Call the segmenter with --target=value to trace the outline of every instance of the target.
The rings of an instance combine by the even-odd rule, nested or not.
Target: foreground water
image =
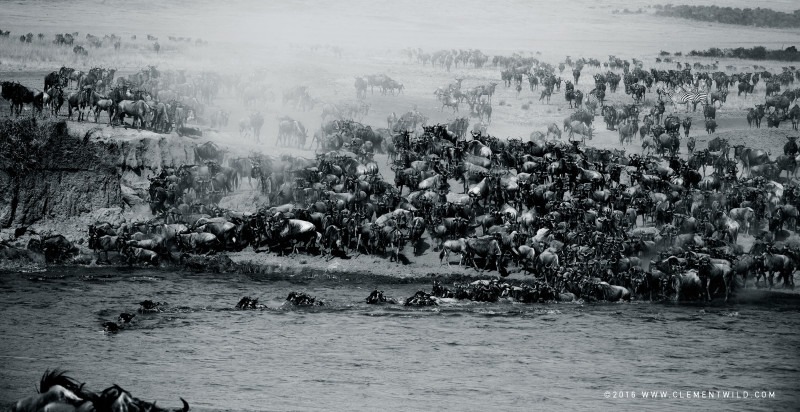
[[[375,286],[390,296],[405,298],[420,289],[430,290],[430,285],[383,278],[313,275],[307,277],[224,275],[105,269],[63,269],[42,273],[0,273],[0,407],[32,393],[39,377],[47,368],[64,367],[90,388],[101,389],[114,383],[163,406],[179,406],[179,395],[189,400],[193,410],[427,410],[636,409],[655,407],[701,409],[796,410],[800,395],[796,384],[800,375],[800,302],[791,295],[770,302],[706,306],[641,303],[611,304],[538,304],[450,302],[432,309],[366,305],[363,300]],[[134,312],[144,298],[170,303],[165,313],[137,315],[131,328],[114,335],[102,332],[101,322],[115,320],[120,312]],[[324,308],[292,308],[282,303],[291,290],[305,291],[326,301]],[[231,308],[245,295],[257,297],[271,309],[260,311],[236,311]],[[739,399],[686,399],[702,391],[738,391]],[[667,391],[665,399],[642,399],[642,391]],[[769,399],[755,398],[764,390]]]

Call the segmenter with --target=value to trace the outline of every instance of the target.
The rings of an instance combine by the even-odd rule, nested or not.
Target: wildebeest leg
[[[728,274],[724,275],[723,279],[724,283],[725,291],[725,302],[727,303],[731,294],[735,279],[735,272],[732,271]]]
[[[479,270],[479,268],[478,268],[474,258],[473,257],[472,253],[467,253],[466,259],[471,260],[472,264],[472,266],[475,268],[473,269]]]
[[[356,257],[360,256],[361,252],[361,233],[359,233],[359,234],[356,238],[356,244],[355,249],[356,253],[355,257]]]
[[[484,257],[484,262],[483,266],[480,270],[482,271],[480,272],[486,271],[488,268],[489,261],[490,259],[490,255],[488,255]]]

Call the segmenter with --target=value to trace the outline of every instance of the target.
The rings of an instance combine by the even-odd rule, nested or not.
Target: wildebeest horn
[[[180,399],[183,405],[183,409],[181,409],[181,412],[188,412],[190,408],[189,409],[189,405],[187,401],[181,397]]]

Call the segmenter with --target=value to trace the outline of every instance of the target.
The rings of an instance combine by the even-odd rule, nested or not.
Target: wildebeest
[[[630,301],[631,297],[630,290],[622,286],[614,285],[601,281],[591,288],[592,292],[590,296],[594,297],[595,299],[608,301],[609,302],[616,302],[621,300]]]
[[[725,293],[725,301],[727,302],[733,290],[734,278],[733,280],[734,273],[728,261],[721,261],[713,262],[707,257],[703,257],[699,263],[697,273],[705,290],[708,301],[712,300],[712,289],[716,289],[723,286]]]
[[[295,219],[286,219],[285,221],[272,224],[267,233],[270,244],[276,246],[282,250],[285,244],[291,244],[292,248],[292,254],[297,254],[297,246],[300,242],[308,247],[314,245],[318,247],[321,241],[322,235],[316,231],[314,224],[306,221]]]
[[[16,82],[3,81],[2,84],[2,97],[5,99],[10,101],[10,113],[18,116],[20,115],[24,104],[33,104],[35,95],[34,91]]]
[[[672,286],[676,293],[675,298],[676,301],[691,299],[695,299],[702,296],[703,290],[702,283],[698,275],[696,270],[690,270],[684,273],[672,275]]]
[[[582,135],[584,140],[587,138],[592,141],[592,133],[593,131],[592,126],[589,126],[582,122],[578,121],[572,121],[570,124],[570,129],[569,136],[571,140],[574,136],[576,134]]]
[[[738,91],[737,96],[740,96],[744,91],[746,97],[748,93],[753,93],[754,85],[744,81],[740,81],[737,87]]]
[[[133,117],[131,127],[137,126],[137,120],[138,122],[138,126],[137,130],[141,130],[144,123],[147,118],[150,111],[150,106],[143,100],[134,101],[128,100],[124,100],[117,105],[115,120],[126,126],[124,122],[125,115]]]
[[[548,137],[552,134],[555,138],[561,139],[562,133],[557,124],[555,123],[550,123],[547,128],[547,132],[545,136]]]
[[[713,119],[707,119],[706,122],[706,129],[708,134],[710,134],[715,133],[715,132],[717,125],[716,121]]]
[[[70,257],[78,252],[77,248],[67,239],[62,235],[52,235],[41,238],[33,238],[28,242],[27,249],[44,254],[46,262],[60,262],[70,258]]]
[[[624,144],[627,139],[627,143],[632,143],[633,136],[635,136],[638,128],[636,122],[625,121],[624,123],[619,126],[618,131],[620,142],[620,144]],[[591,141],[591,132],[589,135]]]
[[[692,123],[692,118],[688,116],[682,121],[682,125],[684,130],[685,137],[689,137],[690,130]]]
[[[490,262],[493,261],[501,275],[505,276],[505,269],[502,264],[502,256],[503,254],[498,241],[492,236],[485,236],[478,238],[469,238],[465,240],[467,259],[471,260],[475,268],[477,269],[477,265],[475,262],[475,255],[479,256],[485,259],[483,269],[485,270]]]
[[[121,248],[121,253],[126,256],[129,264],[138,263],[144,263],[149,264],[155,266],[159,266],[159,255],[155,251],[138,247],[129,246],[125,246]]]
[[[89,94],[91,91],[91,89],[85,89],[70,93],[67,99],[68,107],[68,119],[72,119],[73,110],[77,110],[78,114],[78,121],[82,121],[84,116],[84,112],[86,107],[88,103]]]
[[[751,223],[753,222],[755,217],[755,213],[753,209],[749,207],[744,207],[740,208],[734,208],[729,211],[730,218],[736,221],[741,225],[744,226],[745,233],[749,234],[750,228]]]
[[[277,138],[276,145],[290,145],[293,141],[297,147],[304,147],[307,136],[306,128],[299,121],[286,117],[280,119]]]
[[[111,251],[119,251],[123,243],[123,239],[119,236],[104,235],[97,237],[91,236],[89,242],[89,247],[95,251],[97,255],[97,259],[99,262],[99,255],[101,251],[105,253],[105,257],[106,261],[109,261],[108,252]]]
[[[51,110],[51,114],[57,116],[65,100],[62,87],[58,86],[54,86],[44,92],[49,95],[49,102]]]
[[[160,102],[153,105],[151,114],[152,118],[151,123],[151,129],[158,133],[167,133],[170,131],[171,125],[169,117],[167,105],[164,103]],[[97,109],[96,113],[98,113],[101,109],[99,101],[96,105]],[[100,100],[105,103],[111,100]]]
[[[704,105],[703,112],[704,113],[704,117],[706,120],[711,119],[715,119],[716,113],[716,108],[712,105]]]
[[[750,170],[753,166],[762,165],[770,161],[769,156],[766,152],[760,149],[755,149],[747,147],[743,145],[738,145],[734,147],[735,157],[742,162],[744,171],[750,174]]]
[[[216,143],[209,141],[195,147],[195,156],[199,159],[203,161],[207,161],[212,160],[220,164],[221,164],[228,150],[221,148]]]
[[[176,239],[181,250],[187,251],[191,251],[194,253],[206,253],[204,254],[214,253],[220,245],[219,239],[212,233],[205,232],[203,233],[197,233],[177,234]]]
[[[791,102],[789,98],[785,96],[774,96],[772,97],[768,97],[765,102],[765,108],[768,109],[773,106],[777,112],[778,111],[784,114],[788,113],[789,107]]]
[[[764,275],[768,280],[770,289],[773,285],[773,276],[776,271],[781,279],[782,278],[784,287],[794,287],[793,276],[795,265],[791,258],[783,254],[771,253],[763,253],[761,256],[761,262],[763,269]]]
[[[447,259],[450,253],[456,253],[460,255],[459,266],[462,265],[467,252],[467,248],[466,246],[465,239],[461,238],[456,240],[448,240],[444,242],[441,246],[441,250],[439,255],[440,259],[440,265]],[[448,263],[449,266],[449,260]]]
[[[66,78],[62,77],[58,72],[54,71],[45,76],[44,85],[44,90],[47,90],[54,86],[66,87]]]
[[[249,120],[249,124],[250,128],[253,132],[254,137],[257,142],[260,142],[260,131],[263,126],[264,122],[264,118],[262,112],[257,112],[250,115]]]
[[[797,105],[799,104],[795,104],[791,109],[789,112],[789,118],[792,124],[792,128],[796,131],[798,131],[798,128],[800,124],[800,106]]]

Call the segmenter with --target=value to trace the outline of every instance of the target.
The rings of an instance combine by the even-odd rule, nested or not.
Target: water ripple
[[[785,399],[768,404],[767,409],[791,409],[797,393],[792,386],[799,376],[800,354],[790,349],[800,346],[800,320],[796,298],[765,305],[708,306],[636,302],[632,304],[539,304],[450,302],[438,307],[411,308],[400,305],[366,305],[363,298],[375,286],[400,299],[430,285],[380,279],[347,281],[320,276],[308,279],[238,276],[225,277],[165,272],[136,272],[103,268],[0,277],[0,346],[5,349],[0,358],[0,405],[30,394],[30,386],[46,368],[64,367],[93,387],[112,382],[170,405],[179,395],[190,401],[193,410],[265,410],[264,405],[277,410],[322,409],[398,409],[429,410],[436,404],[464,410],[515,409],[616,408],[623,404],[600,403],[603,391],[619,389],[756,388],[784,391]],[[115,320],[121,312],[134,313],[144,298],[167,303],[162,313],[140,314],[118,334],[102,334],[102,322]],[[322,307],[291,307],[282,300],[293,290],[306,292],[326,302]],[[268,308],[252,311],[235,311],[234,304],[245,295],[257,297]],[[653,405],[632,402],[624,405],[643,410]],[[722,403],[711,406],[732,409],[742,406]],[[689,408],[705,409],[708,404],[692,403]]]

